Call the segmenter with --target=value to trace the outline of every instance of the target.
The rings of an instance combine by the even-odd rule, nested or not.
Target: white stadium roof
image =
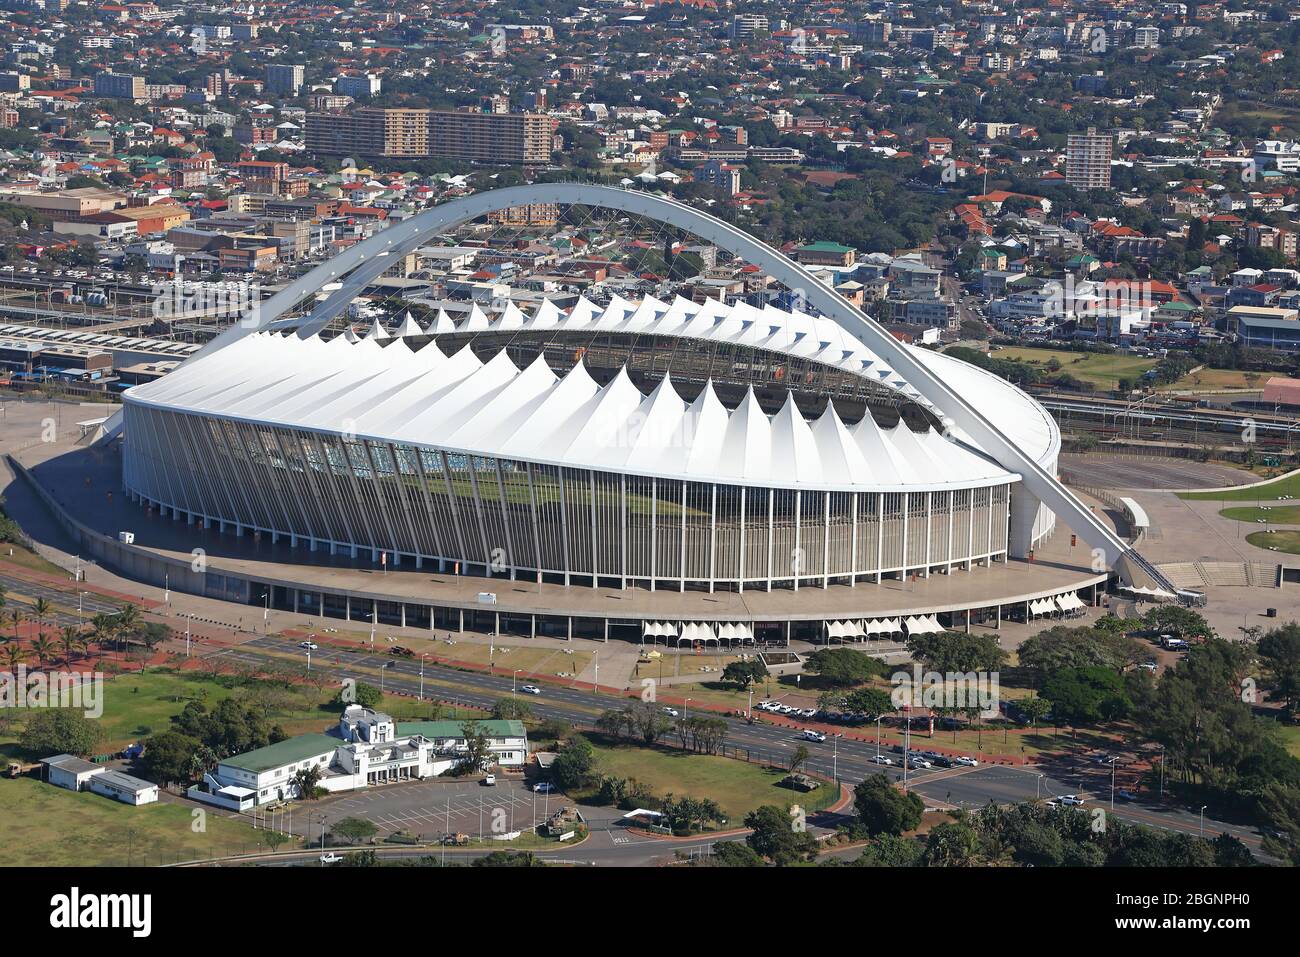
[[[803,417],[791,396],[774,416],[763,413],[751,389],[733,411],[725,408],[709,383],[689,405],[666,377],[646,396],[621,369],[604,387],[596,384],[581,361],[561,378],[541,356],[520,370],[504,350],[482,362],[467,345],[447,355],[435,340],[414,351],[401,336],[387,337],[378,323],[365,337],[301,338],[295,333],[259,332],[189,362],[163,378],[128,390],[128,401],[227,418],[581,468],[736,484],[829,489],[940,489],[1006,482],[1016,477],[962,442],[930,430],[917,434],[902,423],[884,430],[868,415],[850,427],[841,422],[832,402],[814,422]],[[645,299],[639,306],[617,298],[604,311],[583,299],[566,315],[547,302],[530,318],[512,306],[491,321],[477,308],[458,328],[440,314],[423,334],[476,330],[584,329],[721,339],[817,359],[874,379],[915,398],[915,393],[835,323],[769,307]],[[1057,433],[1046,413],[1023,393],[983,371],[932,352],[916,350],[951,382],[977,393],[983,411],[1035,455],[1055,458]],[[419,327],[405,315],[397,332],[413,336]]]

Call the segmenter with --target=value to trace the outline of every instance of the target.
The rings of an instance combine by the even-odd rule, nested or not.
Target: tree
[[[191,780],[194,768],[193,758],[203,745],[197,739],[175,730],[164,730],[148,737],[144,742],[143,767],[151,779],[163,783],[175,781],[182,782]]]
[[[743,690],[760,680],[768,676],[769,672],[766,666],[758,657],[745,660],[740,660],[729,663],[724,669],[722,675],[723,680]]]
[[[631,726],[646,745],[652,745],[670,729],[670,723],[654,701],[643,701],[632,705],[627,710]]]
[[[634,729],[630,713],[624,709],[606,709],[598,717],[595,723],[597,730],[604,734],[614,738],[622,738],[625,733],[631,734]]]
[[[855,787],[854,805],[859,821],[872,837],[884,834],[898,835],[916,828],[920,823],[924,808],[924,801],[915,793],[904,794],[893,786],[884,774],[875,774],[865,779]]]
[[[44,597],[40,597],[35,600],[32,607],[32,612],[37,622],[37,635],[40,636],[44,629],[45,620],[52,614],[53,607],[50,601]]]
[[[379,707],[382,699],[382,695],[378,687],[364,682],[358,682],[354,685],[341,688],[334,700],[335,704],[342,707],[352,704],[357,704],[365,708],[374,709]]]
[[[551,766],[551,776],[556,786],[565,791],[573,790],[584,787],[591,782],[595,769],[595,751],[589,740],[581,735],[576,735],[565,745],[557,755]]]
[[[792,773],[797,772],[808,760],[810,756],[809,749],[803,745],[799,745],[793,753],[788,764],[788,770]]]
[[[714,845],[711,857],[708,862],[711,866],[732,867],[759,867],[764,866],[763,858],[747,843],[739,841],[723,841]]]
[[[80,631],[74,626],[64,626],[60,630],[59,644],[63,650],[65,663],[71,665],[74,653],[85,645]]]
[[[1291,622],[1264,635],[1257,644],[1257,653],[1271,674],[1272,678],[1271,686],[1284,701],[1288,710],[1294,712],[1300,709],[1300,624]]]
[[[1052,711],[1058,721],[1074,724],[1094,724],[1103,720],[1112,720],[1125,716],[1131,709],[1131,702],[1125,693],[1123,679],[1111,669],[1100,667],[1065,669],[1053,674],[1044,683],[1041,696],[1051,703]]]
[[[795,826],[795,820],[784,809],[771,805],[764,805],[749,813],[744,820],[744,825],[752,831],[746,838],[747,845],[755,852],[779,865],[789,865],[808,855],[815,847],[815,839],[805,831]]]
[[[37,637],[30,642],[32,651],[36,654],[40,668],[44,669],[46,663],[53,655],[55,646],[52,640],[43,634],[38,633]]]
[[[849,711],[874,717],[892,711],[894,707],[889,692],[880,688],[864,687],[851,690],[844,694],[842,701],[843,707]]]
[[[823,683],[832,687],[849,687],[860,684],[885,673],[886,667],[878,660],[862,652],[847,648],[822,648],[812,653],[805,661],[805,670],[815,673]]]
[[[471,862],[471,867],[529,867],[534,868],[546,866],[545,861],[530,851],[496,850]]]
[[[968,634],[948,631],[935,634],[911,636],[906,644],[913,658],[923,663],[927,669],[946,674],[950,673],[991,672],[999,670],[1006,661],[1007,654],[998,647],[995,637],[985,634]]]
[[[494,704],[492,710],[493,717],[498,720],[529,720],[532,716],[532,710],[528,703],[512,697],[498,699]]]
[[[935,827],[928,836],[924,859],[927,867],[943,867],[968,866],[976,862],[976,849],[978,837],[974,829],[964,821],[942,823]]]
[[[1032,727],[1036,728],[1037,722],[1046,716],[1052,709],[1051,703],[1039,696],[1033,695],[1019,700],[1014,703],[1030,722]]]
[[[30,716],[19,742],[23,750],[40,758],[63,753],[85,757],[91,755],[103,737],[102,729],[98,723],[88,718],[79,710],[68,708],[54,708],[34,711]]]
[[[466,745],[462,760],[458,768],[466,773],[474,773],[485,769],[491,765],[493,759],[488,738],[479,721],[471,720],[462,723],[461,729]]]
[[[322,771],[320,765],[313,764],[299,770],[290,779],[291,791],[295,791],[302,800],[315,800],[318,795],[319,783],[322,776]]]
[[[350,816],[342,819],[329,828],[332,835],[350,844],[355,844],[370,839],[377,833],[378,829],[376,825],[368,819]]]

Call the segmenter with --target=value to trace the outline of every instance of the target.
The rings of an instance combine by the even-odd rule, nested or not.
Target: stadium
[[[431,587],[385,620],[428,622],[466,624],[467,587],[491,601],[490,628],[538,633],[566,618],[569,635],[629,624],[642,634],[755,635],[764,623],[858,637],[896,619],[951,626],[974,611],[1076,607],[1110,579],[1174,597],[1165,579],[1055,478],[1061,437],[1050,415],[1028,395],[989,373],[931,350],[905,345],[781,254],[705,214],[647,194],[573,183],[477,193],[390,227],[301,278],[177,370],[124,395],[122,481],[129,496],[153,513],[276,551],[280,585],[250,583],[238,598],[314,609],[352,618],[352,597],[340,603],[312,573],[318,566],[381,568],[387,573],[435,571],[453,581],[443,601]],[[648,296],[558,308],[546,299],[528,315],[511,302],[453,321],[443,311],[422,324],[409,313],[360,331],[338,318],[394,256],[473,216],[527,202],[585,203],[621,209],[687,229],[769,272],[796,295],[765,304]],[[1034,554],[1059,542],[1058,517],[1092,549],[1038,572]],[[901,593],[882,584],[935,579],[962,583]],[[532,583],[536,588],[495,589],[494,580]],[[612,594],[623,602],[616,616],[600,609]],[[386,619],[369,594],[370,620]]]

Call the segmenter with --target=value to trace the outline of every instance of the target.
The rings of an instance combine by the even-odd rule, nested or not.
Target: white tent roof
[[[945,630],[938,622],[934,616],[916,616],[905,619],[906,632],[910,635],[939,633]]]
[[[603,386],[594,381],[581,362],[559,378],[541,356],[520,370],[503,349],[485,362],[467,347],[446,355],[433,341],[413,350],[410,337],[386,338],[379,322],[360,342],[259,331],[129,392],[129,400],[210,415],[235,416],[254,422],[334,433],[346,422],[358,437],[574,467],[761,486],[854,490],[909,488],[919,490],[979,486],[1009,481],[1013,476],[980,454],[933,431],[913,433],[905,424],[882,430],[870,416],[847,428],[832,404],[811,424],[789,396],[775,416],[764,413],[751,389],[733,411],[725,409],[709,382],[689,406],[666,376],[648,396],[641,393],[623,370]]]

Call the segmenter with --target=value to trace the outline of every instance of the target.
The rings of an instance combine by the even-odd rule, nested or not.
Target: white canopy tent
[[[695,622],[684,623],[680,633],[677,638],[678,645],[684,642],[715,642],[720,641],[710,624]]]
[[[916,616],[905,619],[905,624],[908,635],[941,633],[946,630],[938,622],[935,616]]]

